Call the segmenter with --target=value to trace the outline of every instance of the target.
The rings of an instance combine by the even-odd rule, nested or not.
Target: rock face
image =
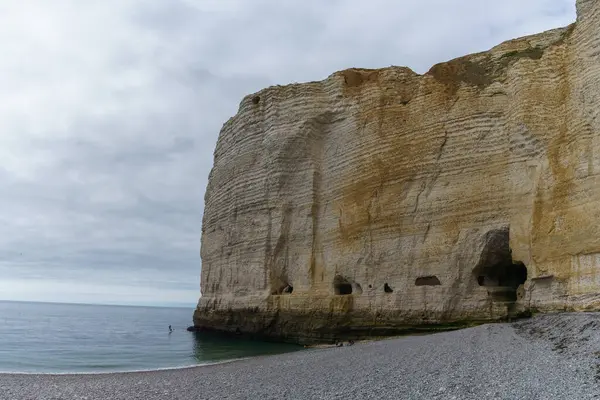
[[[493,320],[533,308],[540,311],[600,309],[600,1],[578,0],[578,22],[568,27],[506,42],[488,51],[436,65],[423,76],[401,66],[374,70],[352,69],[335,73],[323,81],[267,88],[242,100],[238,114],[223,126],[214,155],[214,163],[206,193],[202,237],[202,296],[193,319],[196,328],[256,333],[285,340],[300,341],[332,340],[346,336],[385,335],[413,326]]]

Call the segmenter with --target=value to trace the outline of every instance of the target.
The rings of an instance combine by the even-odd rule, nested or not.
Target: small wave
[[[150,368],[146,369],[124,370],[98,371],[84,371],[62,372],[30,372],[8,371],[0,371],[0,374],[13,375],[87,375],[95,375],[118,374],[153,372],[175,370],[180,370],[217,365],[240,361],[248,359],[250,357],[245,357],[243,358],[239,358],[205,363],[171,367]]]

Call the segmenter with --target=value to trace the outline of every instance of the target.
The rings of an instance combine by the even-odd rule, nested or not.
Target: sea
[[[261,355],[277,354],[301,350],[300,346],[288,344],[260,342],[213,334],[188,332],[186,328],[192,324],[193,308],[142,307],[18,302],[0,302],[0,373],[90,373],[152,370],[210,364]],[[171,324],[172,332],[168,331]]]

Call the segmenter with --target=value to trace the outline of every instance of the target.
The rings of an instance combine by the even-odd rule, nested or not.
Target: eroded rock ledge
[[[337,337],[385,335],[417,327],[440,327],[500,319],[530,311],[600,309],[600,114],[600,1],[578,0],[578,21],[571,26],[503,43],[489,51],[438,64],[423,76],[401,66],[375,70],[355,69],[337,72],[323,81],[267,88],[242,100],[238,114],[223,126],[214,155],[214,163],[206,193],[202,237],[202,295],[193,320],[197,328],[257,334],[284,340],[303,341],[333,340]]]

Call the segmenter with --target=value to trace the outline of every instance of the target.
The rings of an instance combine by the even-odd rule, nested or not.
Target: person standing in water
[[[169,325],[169,333],[172,333],[173,329],[172,331],[172,327],[173,326]]]

